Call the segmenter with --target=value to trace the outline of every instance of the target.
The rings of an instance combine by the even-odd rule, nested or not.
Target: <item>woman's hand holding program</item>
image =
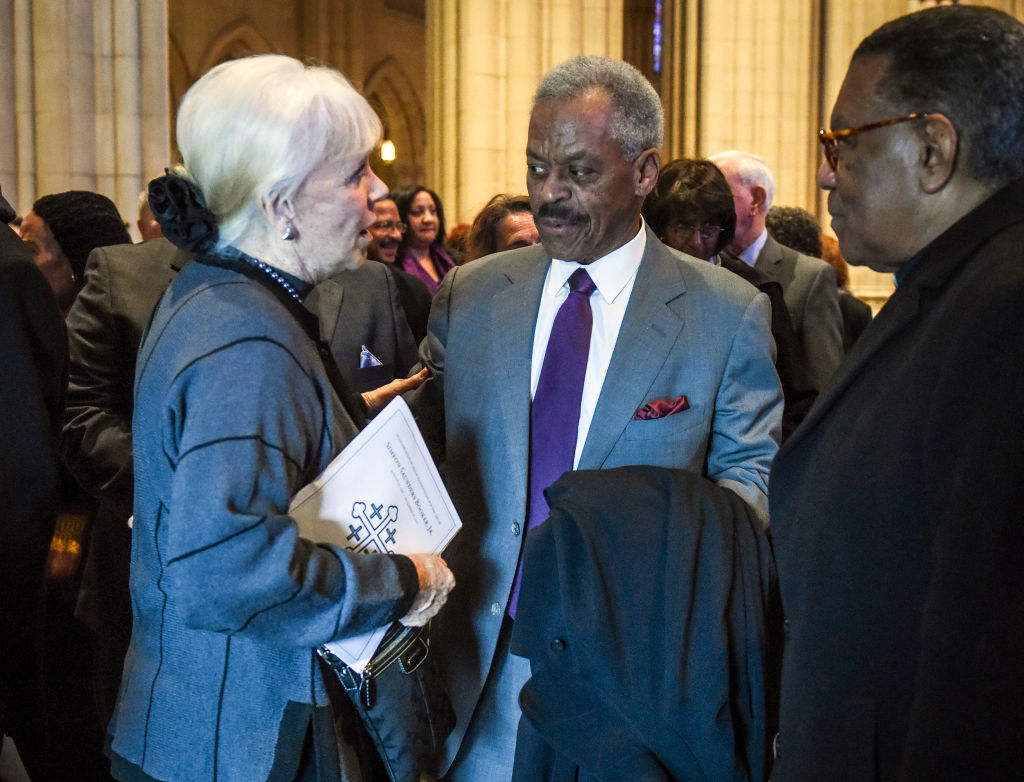
[[[455,585],[455,578],[441,557],[433,554],[411,554],[407,556],[414,562],[419,580],[419,591],[409,611],[399,622],[406,626],[422,626],[437,614],[446,601],[449,593]]]

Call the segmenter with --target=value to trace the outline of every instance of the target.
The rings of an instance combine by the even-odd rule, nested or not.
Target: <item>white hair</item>
[[[773,201],[776,187],[774,177],[768,163],[763,157],[747,152],[736,150],[725,150],[709,157],[711,161],[717,165],[723,162],[728,161],[735,165],[740,182],[746,187],[759,186],[765,190],[766,196],[764,208],[765,214],[771,208]]]
[[[149,202],[148,188],[144,188],[140,193],[137,200],[138,210],[138,216],[140,220],[147,213],[153,214]]]
[[[257,55],[216,65],[187,91],[178,112],[177,139],[186,174],[201,188],[208,207],[218,221],[220,245],[235,244],[262,220],[261,201],[291,198],[311,172],[327,160],[368,155],[381,137],[381,122],[367,102],[336,69],[320,66],[308,66],[285,55]]]

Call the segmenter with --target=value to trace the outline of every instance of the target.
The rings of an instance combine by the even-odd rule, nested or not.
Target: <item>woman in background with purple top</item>
[[[436,292],[441,279],[458,261],[444,244],[446,230],[443,206],[437,194],[421,185],[409,185],[393,189],[391,196],[398,208],[401,221],[406,224],[407,228],[396,256],[395,264],[423,281],[432,295]]]

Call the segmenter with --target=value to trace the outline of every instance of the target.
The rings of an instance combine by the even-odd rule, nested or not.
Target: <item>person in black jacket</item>
[[[0,740],[5,733],[11,736],[32,778],[45,780],[47,756],[41,694],[44,566],[56,518],[59,496],[59,467],[56,445],[64,399],[67,353],[64,323],[52,291],[20,238],[5,224],[15,215],[0,195],[0,358],[0,406],[5,412],[0,418]]]
[[[1021,524],[1020,472],[1024,462],[1024,318],[1024,48],[1024,25],[1003,12],[979,6],[941,6],[901,17],[872,32],[855,51],[831,115],[831,130],[820,131],[826,159],[817,173],[843,253],[849,263],[896,275],[897,289],[864,332],[798,431],[782,446],[772,466],[770,502],[773,542],[788,627],[781,685],[779,751],[772,782],[835,780],[988,780],[1016,778],[1024,764],[1024,531]]]

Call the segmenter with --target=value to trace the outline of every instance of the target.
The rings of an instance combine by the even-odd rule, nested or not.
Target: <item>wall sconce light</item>
[[[382,161],[386,163],[390,163],[394,161],[396,156],[396,151],[394,143],[389,139],[387,139],[382,142],[380,149],[380,156]]]

